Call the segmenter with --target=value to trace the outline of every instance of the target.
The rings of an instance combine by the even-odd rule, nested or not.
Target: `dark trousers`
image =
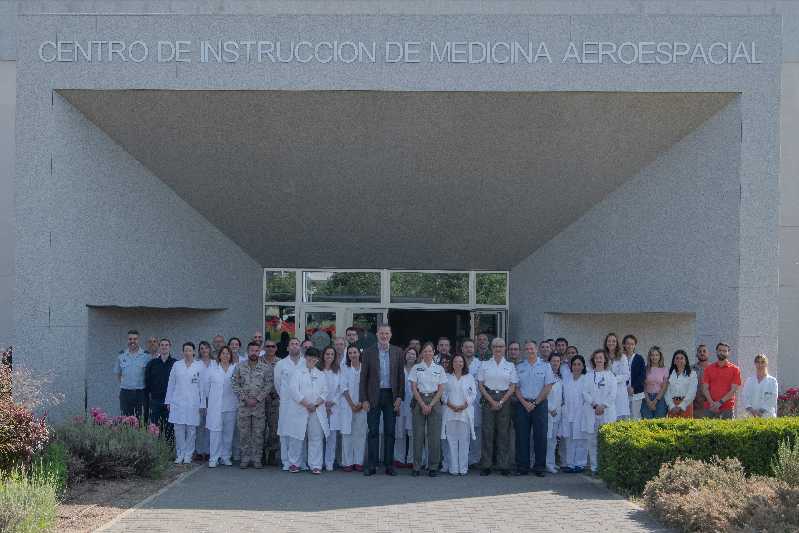
[[[394,453],[395,425],[395,417],[392,391],[389,387],[385,389],[380,389],[379,397],[377,405],[371,405],[367,415],[368,434],[367,449],[367,468],[375,468],[378,462],[379,452],[379,442],[380,418],[382,413],[383,421],[383,435],[384,439],[383,448],[384,465],[389,468],[392,464]]]
[[[532,428],[535,458],[534,471],[543,472],[546,466],[548,415],[548,402],[545,400],[529,413],[520,402],[516,404],[515,428],[516,432],[516,460],[517,470],[521,472],[528,472],[530,468],[530,433]]]
[[[120,411],[123,416],[135,416],[140,418],[144,418],[145,392],[143,389],[121,389],[119,395]]]
[[[174,440],[174,429],[171,423],[168,422],[168,418],[169,412],[165,405],[163,400],[149,398],[149,421],[159,426],[161,436],[170,442]]]

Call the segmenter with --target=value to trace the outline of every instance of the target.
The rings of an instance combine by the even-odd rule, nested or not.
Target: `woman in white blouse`
[[[404,369],[405,377],[405,395],[400,407],[400,413],[396,416],[395,429],[394,462],[395,468],[412,468],[413,458],[412,417],[411,402],[413,398],[411,387],[410,373],[418,358],[418,353],[415,347],[409,347],[405,350],[404,357],[405,365]]]
[[[447,382],[444,389],[443,402],[446,407],[443,414],[441,438],[446,440],[450,451],[448,468],[451,475],[466,475],[468,470],[470,441],[476,439],[474,427],[474,403],[477,396],[477,384],[470,372],[464,356],[460,354],[455,354],[450,361],[452,373],[448,375]]]
[[[565,464],[561,470],[565,473],[578,473],[583,472],[587,462],[586,452],[587,435],[583,430],[583,399],[582,392],[587,383],[585,359],[580,355],[573,355],[569,362],[570,370],[568,379],[563,380],[562,384],[564,401],[562,411],[559,435],[565,448]]]
[[[608,365],[616,380],[617,386],[615,409],[616,416],[618,420],[630,418],[630,405],[628,393],[628,388],[630,381],[630,363],[627,357],[621,349],[617,335],[614,333],[608,333],[604,341],[605,351],[609,359]]]
[[[669,372],[667,388],[664,397],[668,410],[667,417],[672,418],[693,418],[693,402],[695,398],[698,384],[696,374],[688,363],[687,353],[680,349],[674,352]]]
[[[342,455],[342,461],[343,471],[348,472],[357,471],[362,473],[367,433],[367,413],[360,398],[361,353],[357,345],[351,345],[347,348],[346,361],[346,367],[342,372],[342,395],[345,405],[341,411]]]
[[[220,350],[218,356],[218,364],[209,366],[206,371],[203,394],[207,402],[206,427],[210,434],[210,454],[208,466],[213,469],[220,462],[228,467],[232,465],[231,458],[233,437],[237,414],[238,398],[232,387],[232,379],[235,366],[233,362],[234,355],[228,346],[223,346]]]
[[[618,389],[616,377],[609,369],[607,352],[603,349],[593,351],[591,362],[592,369],[586,377],[586,385],[583,389],[583,429],[587,434],[588,457],[592,473],[596,475],[598,468],[598,457],[597,452],[599,427],[604,424],[616,421],[615,402]]]
[[[325,404],[328,419],[329,433],[325,438],[324,451],[324,463],[326,471],[332,471],[336,454],[337,433],[341,430],[341,413],[343,405],[341,372],[339,364],[339,359],[333,346],[328,346],[323,351],[319,366],[324,375],[327,389],[327,398]]]
[[[563,381],[560,373],[561,363],[561,356],[557,353],[552,353],[549,358],[549,362],[552,368],[554,377],[557,379],[553,384],[547,399],[548,410],[547,447],[546,467],[549,472],[555,474],[558,470],[555,460],[555,453],[557,445],[557,439],[562,417],[563,403]]]
[[[760,353],[755,356],[754,361],[756,369],[756,375],[748,378],[744,384],[743,393],[744,407],[748,414],[753,417],[777,417],[778,383],[776,378],[768,374],[768,360],[765,354]]]
[[[195,345],[191,342],[185,342],[182,348],[183,358],[175,363],[170,372],[165,402],[169,410],[168,421],[174,425],[176,453],[175,463],[191,464],[196,442],[196,431],[200,421],[200,412],[202,396],[200,378],[203,367],[202,363],[194,360],[194,351]]]

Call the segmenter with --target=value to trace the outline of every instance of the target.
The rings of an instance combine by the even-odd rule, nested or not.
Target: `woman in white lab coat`
[[[565,448],[565,466],[561,469],[565,473],[582,473],[587,463],[587,435],[583,429],[583,414],[584,408],[583,389],[588,383],[585,359],[580,355],[573,355],[570,361],[569,379],[563,379],[562,384],[564,401],[562,410],[559,436],[562,437]]]
[[[203,394],[207,401],[206,426],[210,435],[210,454],[208,466],[213,469],[220,462],[228,467],[232,465],[231,459],[233,439],[238,403],[238,398],[232,388],[232,379],[235,367],[233,351],[227,346],[223,346],[219,351],[217,364],[207,368]]]
[[[323,373],[326,381],[327,395],[325,406],[328,419],[329,433],[325,438],[324,449],[324,466],[327,471],[332,471],[336,454],[337,435],[341,429],[341,412],[343,408],[342,385],[342,377],[337,354],[333,346],[329,346],[323,350],[321,360],[318,366]]]
[[[445,439],[450,451],[448,468],[451,475],[466,475],[468,471],[470,445],[472,440],[476,439],[474,427],[474,405],[477,394],[477,384],[470,372],[464,356],[460,354],[454,354],[450,361],[451,372],[448,376],[442,400],[445,406],[443,414],[441,438]]]
[[[765,354],[760,353],[755,356],[754,361],[756,372],[755,376],[751,376],[746,380],[743,390],[743,404],[746,411],[751,417],[777,417],[778,383],[776,378],[768,374],[768,360]]]
[[[194,353],[195,345],[191,342],[185,342],[182,348],[183,358],[174,364],[170,373],[164,404],[168,406],[169,412],[168,421],[174,425],[176,452],[175,464],[191,464],[196,442],[196,430],[200,420],[200,410],[202,397],[200,375],[203,368],[202,363],[194,360]]]
[[[195,450],[199,460],[208,460],[210,453],[210,435],[206,425],[206,411],[207,405],[203,400],[200,413],[200,421],[197,429]],[[201,390],[205,389],[209,371],[216,363],[212,356],[212,349],[210,344],[205,341],[201,341],[198,345],[198,360],[202,365],[200,376]]]
[[[668,383],[664,399],[668,408],[667,417],[672,418],[693,418],[693,402],[695,398],[698,384],[696,372],[693,372],[688,361],[687,353],[682,349],[674,351],[668,377]]]
[[[592,370],[586,376],[587,382],[583,388],[583,429],[588,435],[587,444],[588,456],[592,473],[596,473],[598,469],[597,444],[598,429],[604,424],[614,422],[616,418],[615,408],[617,391],[619,390],[615,375],[609,370],[607,364],[608,356],[604,349],[594,350],[591,359]]]
[[[360,397],[361,353],[358,347],[351,344],[347,349],[346,358],[346,366],[342,373],[342,395],[344,402],[341,412],[342,456],[342,465],[345,472],[357,471],[362,473],[367,433],[367,415]]]
[[[553,384],[547,399],[548,410],[547,443],[547,448],[546,467],[549,472],[555,474],[558,470],[555,459],[555,454],[562,416],[563,406],[563,380],[560,373],[561,363],[562,357],[557,353],[552,353],[549,358],[549,362],[556,380]]]
[[[412,417],[412,413],[410,405],[412,400],[411,383],[409,377],[411,370],[416,363],[418,358],[417,348],[409,347],[405,350],[404,357],[405,365],[404,369],[405,375],[405,395],[400,408],[400,413],[395,419],[395,430],[394,463],[395,468],[408,468],[412,466],[413,460]]]
[[[630,381],[630,363],[626,355],[622,352],[618,338],[615,333],[609,333],[605,338],[604,343],[605,351],[608,355],[610,371],[614,374],[617,385],[617,390],[615,400],[615,411],[617,420],[630,418],[630,405],[628,392],[628,388]]]
[[[329,434],[328,418],[325,403],[327,396],[326,381],[324,375],[317,367],[320,358],[318,349],[310,347],[305,352],[305,366],[298,369],[293,373],[288,391],[290,407],[287,411],[287,418],[285,427],[286,433],[291,439],[289,443],[289,471],[293,473],[299,472],[303,459],[303,446],[306,436],[308,440],[308,454],[307,463],[313,474],[320,474],[323,464],[323,441]]]

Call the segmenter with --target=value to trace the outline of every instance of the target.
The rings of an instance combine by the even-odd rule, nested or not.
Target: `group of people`
[[[128,331],[128,347],[117,355],[114,371],[119,381],[121,414],[143,416],[165,428],[163,433],[175,441],[176,463],[189,463],[201,457],[212,468],[238,461],[241,468],[278,465],[288,472],[310,471],[315,474],[336,468],[374,475],[380,462],[391,477],[401,468],[410,468],[412,476],[436,476],[442,471],[464,476],[473,465],[485,476],[497,471],[504,475],[593,472],[598,469],[597,434],[601,425],[625,418],[690,417],[734,418],[739,394],[743,402],[742,412],[758,417],[776,417],[777,380],[768,374],[768,359],[763,353],[755,356],[756,374],[748,378],[741,391],[741,370],[729,360],[730,346],[723,341],[716,344],[716,361],[711,363],[707,346],[698,345],[693,366],[684,350],[676,350],[667,369],[661,348],[652,345],[645,358],[637,352],[637,337],[606,334],[603,344],[586,358],[564,338],[509,343],[483,334],[461,341],[456,354],[446,336],[435,343],[412,339],[404,349],[391,344],[392,328],[386,323],[377,328],[376,343],[364,348],[354,327],[327,346],[315,347],[310,340],[289,339],[285,358],[277,357],[278,345],[257,331],[242,354],[242,341],[215,336],[211,342],[184,342],[178,358],[173,357],[170,339],[149,339],[147,352],[140,347],[138,331]]]

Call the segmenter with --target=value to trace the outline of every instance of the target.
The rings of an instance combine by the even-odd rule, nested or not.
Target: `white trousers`
[[[597,455],[598,441],[598,427],[596,432],[588,434],[586,444],[588,458],[590,466],[592,472],[596,473],[598,469],[598,459]]]
[[[565,455],[565,466],[572,468],[577,467],[585,467],[587,463],[586,439],[562,438],[562,444],[564,445]]]
[[[450,447],[448,444],[446,439],[441,439],[440,445],[441,455],[441,471],[452,471],[450,466],[452,461],[451,458]]]
[[[448,469],[451,474],[466,474],[468,470],[471,435],[469,427],[464,421],[458,420],[449,420],[446,425],[446,432],[447,436],[445,449],[449,451]]]
[[[237,411],[222,412],[222,431],[209,431],[210,435],[210,461],[231,460],[234,430],[237,425]]]
[[[469,455],[469,464],[474,465],[479,464],[481,460],[481,426],[475,426],[475,433],[477,438],[471,442],[470,446]],[[478,407],[476,410],[477,411],[481,410]]]
[[[630,399],[631,407],[631,418],[634,420],[641,420],[641,407],[643,399],[631,400]]]
[[[336,455],[338,430],[330,430],[329,436],[324,439],[324,463],[327,470],[332,471]]]
[[[287,470],[291,464],[289,457],[289,453],[290,443],[293,439],[287,436],[279,436],[280,445],[281,459],[283,470]]]
[[[312,469],[321,469],[323,465],[324,445],[324,434],[321,425],[317,416],[309,416],[306,428],[307,444],[307,465]],[[289,448],[288,452],[290,465],[301,466],[305,463],[304,456],[305,439],[300,439],[290,438]]]
[[[546,467],[550,470],[556,469],[556,462],[555,458],[557,443],[557,437],[547,438]]]
[[[196,434],[197,426],[181,424],[174,424],[176,454],[176,458],[191,459],[195,450]]]
[[[210,454],[210,436],[205,424],[206,415],[201,413],[200,416],[200,423],[197,427],[195,449],[198,454]]]
[[[364,461],[367,432],[367,416],[366,412],[353,413],[351,428],[351,433],[342,435],[342,466],[363,465]]]

